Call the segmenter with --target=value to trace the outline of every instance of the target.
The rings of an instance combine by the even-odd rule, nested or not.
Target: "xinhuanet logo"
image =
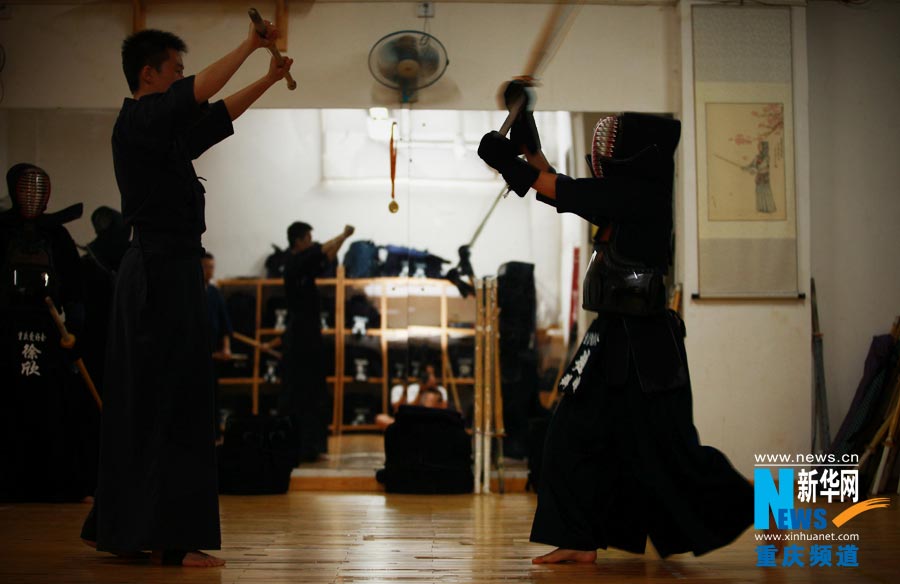
[[[860,541],[859,534],[844,531],[843,527],[854,518],[867,511],[889,506],[890,500],[886,498],[876,498],[859,501],[859,480],[858,457],[854,455],[814,454],[757,454],[754,475],[754,526],[757,530],[756,565],[760,567],[798,567],[829,566],[845,568],[859,567],[859,546],[854,543]],[[848,505],[835,511],[834,503]]]

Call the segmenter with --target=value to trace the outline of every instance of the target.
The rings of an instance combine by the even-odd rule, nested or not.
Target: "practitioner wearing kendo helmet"
[[[78,203],[52,213],[46,212],[51,194],[51,178],[43,169],[29,163],[17,163],[9,169],[6,176],[12,207],[0,214],[0,390],[0,456],[4,461],[4,471],[0,477],[0,500],[33,501],[77,501],[93,492],[96,478],[97,441],[90,431],[96,426],[98,412],[81,380],[73,370],[74,352],[61,347],[59,331],[44,300],[49,297],[62,312],[69,332],[79,337],[85,321],[81,278],[77,248],[65,225],[81,216],[83,207]]]
[[[536,564],[569,561],[594,562],[597,548],[614,547],[643,554],[648,535],[660,556],[688,552],[698,555],[729,544],[753,522],[753,488],[717,449],[701,445],[692,420],[692,396],[684,344],[685,326],[676,313],[666,310],[665,276],[671,253],[674,154],[680,135],[680,121],[659,116],[628,112],[601,119],[595,129],[590,160],[593,178],[575,179],[556,173],[544,158],[530,107],[518,114],[509,140],[496,131],[483,136],[478,155],[501,174],[513,190],[522,197],[533,187],[538,199],[563,212],[575,213],[599,227],[584,283],[583,308],[598,313],[560,382],[561,399],[548,428],[531,541],[555,546],[559,549],[533,560]],[[529,92],[525,82],[513,81],[506,90],[507,101]]]

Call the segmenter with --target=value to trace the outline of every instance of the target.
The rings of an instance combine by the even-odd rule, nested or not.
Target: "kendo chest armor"
[[[4,290],[0,295],[4,298],[3,302],[43,304],[45,297],[49,296],[58,301],[59,285],[52,255],[52,245],[48,236],[29,225],[13,229],[11,233],[12,236],[4,252],[3,266]]]
[[[586,273],[583,285],[583,308],[594,312],[642,316],[663,313],[666,308],[666,293],[663,271],[628,259],[617,252],[613,240],[595,240],[594,249]]]

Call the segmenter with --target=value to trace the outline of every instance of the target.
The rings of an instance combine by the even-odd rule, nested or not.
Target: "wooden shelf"
[[[475,332],[475,328],[447,328],[439,326],[419,325],[411,325],[404,328],[367,328],[365,334],[357,335],[360,337],[376,337],[383,336],[400,338],[406,336],[422,335],[433,336],[437,336],[445,333],[453,337],[460,337],[474,336]],[[344,328],[343,335],[353,338],[357,337],[351,328]],[[323,334],[334,334],[334,329],[323,329]],[[267,328],[260,332],[268,332]]]
[[[220,378],[217,382],[221,385],[243,385],[248,384],[259,383],[262,381],[261,378],[256,378],[252,377],[246,378],[226,378]]]
[[[266,328],[260,328],[257,332],[261,335],[276,335],[280,336],[285,332],[284,329]]]
[[[334,289],[334,323],[345,323],[346,297],[356,291],[363,291],[381,315],[381,326],[367,328],[364,337],[376,339],[380,345],[382,371],[388,371],[388,343],[418,338],[429,339],[440,344],[442,363],[433,363],[439,370],[446,370],[449,363],[448,340],[475,336],[475,329],[471,326],[449,326],[448,321],[448,298],[456,301],[461,298],[454,284],[444,279],[401,277],[350,279],[344,277],[344,269],[339,265],[336,277],[315,279],[318,287]],[[400,379],[387,376],[369,377],[364,381],[357,381],[354,376],[345,374],[346,345],[356,338],[351,327],[335,327],[321,330],[327,342],[334,344],[334,370],[325,380],[333,387],[334,405],[331,427],[334,433],[339,434],[343,431],[365,431],[380,430],[377,425],[367,424],[353,426],[342,422],[344,414],[344,395],[349,385],[356,383],[379,387],[381,395],[380,412],[389,412],[389,392],[393,385],[414,382],[412,378]],[[253,338],[258,342],[282,335],[285,331],[262,326],[263,306],[268,291],[275,289],[283,293],[283,280],[266,278],[255,279],[231,278],[218,281],[220,289],[254,290],[256,300],[255,324],[256,332]],[[400,321],[405,322],[409,315],[402,310],[396,310],[396,299],[405,297],[432,298],[438,302],[427,301],[424,314],[429,315],[434,311],[434,324],[420,324],[403,327],[391,327],[389,320],[401,313]],[[260,377],[220,378],[220,384],[231,386],[250,385],[252,394],[252,412],[258,414],[260,389],[262,385],[271,386]],[[258,347],[254,347],[251,355],[254,374],[268,356]],[[473,385],[475,380],[464,377],[443,377],[441,383],[445,385]],[[474,298],[471,315],[474,322]]]
[[[285,329],[264,328],[260,328],[257,332],[261,335],[266,335],[279,336],[284,335]],[[321,330],[323,335],[332,335],[336,334],[336,329],[332,328],[326,328]]]
[[[453,382],[461,384],[474,384],[475,380],[471,377],[454,377],[452,378],[439,378],[439,383],[443,384]],[[391,380],[392,387],[396,385],[419,383],[420,382],[419,378],[414,377],[402,378],[393,377]]]
[[[359,383],[380,384],[384,384],[384,377],[370,377],[363,381],[358,380],[353,376],[343,376],[343,383]]]
[[[362,424],[356,425],[346,424],[342,424],[340,428],[344,431],[379,431],[383,429],[375,424]]]

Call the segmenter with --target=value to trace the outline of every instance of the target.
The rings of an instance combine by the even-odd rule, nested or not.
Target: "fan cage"
[[[389,88],[402,91],[405,102],[417,90],[431,86],[443,76],[449,64],[446,49],[441,41],[429,33],[418,30],[402,30],[389,33],[375,42],[370,50],[368,58],[368,66],[371,74],[379,83]],[[387,79],[378,70],[377,65],[379,53],[389,42],[400,38],[405,35],[412,35],[416,37],[417,45],[433,43],[437,50],[439,59],[438,72],[431,78],[422,83],[410,85]]]

